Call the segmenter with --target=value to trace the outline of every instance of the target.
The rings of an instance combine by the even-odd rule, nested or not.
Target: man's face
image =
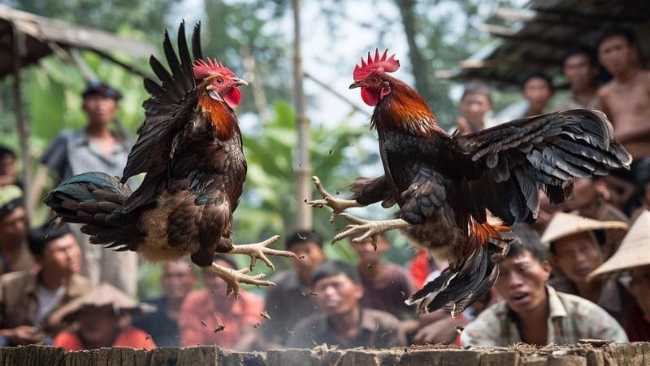
[[[461,101],[459,107],[460,114],[464,117],[471,122],[484,122],[485,116],[491,109],[491,104],[488,98],[485,94],[477,93],[470,93],[465,96]]]
[[[538,77],[534,77],[525,82],[523,94],[525,98],[533,109],[542,110],[546,105],[551,98],[553,94],[552,90],[548,84],[544,79]]]
[[[378,235],[376,243],[377,247],[376,251],[372,243],[372,238],[359,243],[352,242],[352,247],[356,252],[359,257],[360,264],[375,264],[379,262],[384,254],[389,248],[389,244],[386,239]]]
[[[3,241],[14,245],[22,243],[26,238],[25,215],[25,211],[23,207],[17,207],[10,213],[0,219],[0,237]]]
[[[316,297],[316,301],[321,310],[328,315],[334,315],[347,313],[359,307],[359,302],[363,295],[363,291],[362,287],[354,282],[344,274],[337,275],[323,278],[316,282],[313,287]]]
[[[568,279],[577,284],[583,284],[587,282],[587,276],[603,263],[603,254],[600,247],[590,233],[586,232],[583,232],[561,238],[553,242],[554,252],[552,259],[553,263],[566,275]]]
[[[14,158],[10,156],[6,156],[0,159],[0,187],[11,184],[14,184],[16,180],[17,174],[16,166],[16,162]]]
[[[639,306],[642,310],[647,320],[650,319],[650,266],[645,266],[643,267],[636,268],[631,271],[630,291],[635,298]]]
[[[542,306],[547,302],[547,296],[545,286],[551,271],[550,266],[547,262],[541,263],[527,251],[524,251],[516,256],[504,259],[499,265],[500,272],[496,284],[496,288],[498,292],[505,300],[509,308],[518,314],[522,315],[527,313]]]
[[[83,109],[86,113],[91,123],[103,125],[107,125],[114,120],[117,110],[117,102],[112,98],[99,95],[88,95],[83,102]]]
[[[58,273],[64,276],[70,276],[75,273],[79,273],[81,269],[81,254],[79,246],[75,238],[72,234],[67,234],[59,238],[49,241],[42,256],[39,261],[43,269],[50,271],[50,273]]]
[[[567,211],[579,210],[583,208],[588,207],[596,201],[600,194],[604,193],[603,188],[600,183],[594,182],[587,178],[584,178],[575,180],[571,197],[562,204],[562,208]]]
[[[611,36],[602,41],[598,48],[599,58],[600,63],[613,75],[617,75],[629,69],[635,58],[635,51],[633,46],[622,36]]]
[[[294,268],[300,273],[310,274],[324,261],[325,257],[323,250],[317,243],[311,242],[303,242],[301,243],[295,244],[291,247],[290,251],[296,254],[298,258],[293,259]]]
[[[179,300],[184,298],[192,289],[195,283],[195,276],[189,263],[182,261],[172,261],[166,263],[163,268],[162,280],[162,284],[165,295],[169,298]]]
[[[572,89],[577,90],[584,90],[591,87],[593,84],[594,79],[596,75],[596,71],[587,55],[583,54],[576,54],[569,57],[565,60],[563,69],[566,77],[570,84]]]
[[[115,315],[112,309],[107,305],[102,307],[87,307],[81,310],[77,315],[77,319],[79,323],[79,332],[83,339],[87,341],[91,345],[97,345],[107,347],[111,346],[114,338],[119,318]]]

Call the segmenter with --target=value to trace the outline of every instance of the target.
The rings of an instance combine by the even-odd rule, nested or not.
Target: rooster
[[[384,175],[373,179],[359,178],[352,184],[352,199],[337,198],[324,189],[316,176],[314,180],[322,198],[307,203],[317,207],[329,206],[335,215],[341,215],[352,223],[334,237],[334,241],[349,238],[357,242],[369,239],[386,230],[400,229],[415,242],[449,259],[450,265],[440,276],[412,295],[406,303],[417,305],[418,312],[428,312],[443,308],[456,315],[491,288],[499,273],[495,262],[508,248],[507,230],[516,222],[535,222],[538,210],[538,192],[542,188],[553,203],[561,203],[570,193],[573,178],[607,174],[612,169],[629,168],[631,157],[623,147],[613,140],[612,127],[603,112],[580,109],[546,114],[516,120],[469,135],[448,134],[438,126],[437,119],[421,96],[411,87],[389,74],[399,70],[399,61],[385,51],[381,56],[377,50],[354,67],[352,88],[360,88],[362,101],[375,108],[371,118],[371,127],[377,130]],[[399,217],[395,219],[370,221],[343,213],[348,208],[365,206],[381,201],[384,207],[399,205]]]
[[[234,110],[240,102],[241,94],[239,87],[248,84],[220,62],[202,56],[200,40],[200,22],[195,26],[192,38],[192,57],[186,40],[184,23],[180,24],[178,35],[178,56],[173,47],[169,36],[166,31],[163,46],[170,72],[152,55],[149,64],[160,82],[145,78],[144,85],[151,97],[144,102],[145,119],[138,131],[138,139],[131,151],[121,179],[97,172],[86,173],[72,177],[63,182],[46,196],[45,202],[63,221],[82,224],[81,231],[90,236],[91,243],[104,245],[115,250],[132,250],[153,261],[169,260],[189,255],[195,264],[213,271],[228,283],[228,292],[238,293],[239,283],[267,286],[274,284],[263,279],[263,274],[247,275],[248,269],[236,271],[212,263],[215,253],[243,254],[251,256],[251,269],[258,258],[273,269],[273,265],[266,255],[296,256],[290,252],[276,250],[266,247],[277,240],[278,236],[255,244],[234,245],[231,238],[233,214],[242,193],[247,167],[242,147],[242,138]],[[142,184],[133,193],[126,183],[128,179],[141,173],[146,173]]]

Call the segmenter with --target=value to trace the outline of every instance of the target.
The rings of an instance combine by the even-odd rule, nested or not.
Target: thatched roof
[[[116,36],[106,32],[76,25],[62,21],[43,17],[11,8],[0,4],[0,78],[12,72],[12,61],[13,53],[12,41],[13,33],[12,29],[16,29],[24,38],[24,47],[21,51],[21,65],[25,66],[36,62],[42,57],[49,55],[58,47],[62,49],[75,48],[93,51],[102,55],[111,58],[114,53],[118,53],[138,58],[144,58],[155,52],[155,48],[147,43]]]
[[[540,70],[552,75],[559,74],[563,57],[570,48],[579,46],[593,48],[600,34],[605,27],[616,25],[631,29],[638,38],[638,44],[645,55],[650,55],[650,2],[643,0],[606,1],[600,0],[531,0],[526,9],[498,9],[495,15],[507,22],[511,26],[484,25],[483,29],[500,40],[499,44],[462,63],[458,69],[445,72],[438,75],[463,80],[478,79],[499,84],[513,85],[521,83],[523,77],[532,70]]]

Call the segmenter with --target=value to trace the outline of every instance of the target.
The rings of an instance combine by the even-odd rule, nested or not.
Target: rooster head
[[[235,73],[218,61],[210,58],[206,58],[208,59],[195,61],[193,67],[193,74],[198,86],[198,93],[206,95],[211,99],[220,102],[225,102],[230,108],[234,109],[240,104],[241,98],[241,93],[239,89],[240,85],[249,85],[246,81],[237,77]]]
[[[361,58],[361,63],[356,65],[353,72],[353,76],[354,82],[350,85],[350,89],[355,88],[361,88],[361,96],[364,102],[371,106],[375,106],[384,98],[392,92],[392,78],[386,74],[398,71],[400,64],[394,54],[389,57],[387,48],[380,56],[378,49],[376,49],[373,57],[369,51],[367,59]]]

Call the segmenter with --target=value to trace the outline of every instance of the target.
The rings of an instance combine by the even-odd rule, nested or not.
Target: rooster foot
[[[245,268],[238,270],[218,265],[214,263],[209,267],[206,268],[213,272],[227,283],[227,288],[226,295],[234,294],[235,297],[238,297],[240,287],[240,283],[248,284],[258,286],[275,286],[274,282],[263,280],[265,274],[249,275],[246,273],[250,272],[250,268]]]
[[[252,269],[258,259],[264,262],[273,272],[276,268],[267,256],[267,255],[274,256],[282,256],[294,258],[297,258],[296,254],[289,251],[277,250],[266,247],[279,239],[280,235],[276,235],[259,243],[234,245],[233,248],[228,254],[244,254],[250,256],[251,260],[249,268]]]
[[[332,209],[332,214],[330,218],[330,222],[334,222],[335,216],[341,213],[348,208],[361,207],[361,205],[355,200],[344,199],[338,198],[326,191],[322,185],[320,180],[317,176],[313,176],[312,179],[321,196],[321,199],[312,200],[306,201],[307,204],[313,207],[319,208],[328,207]]]
[[[403,229],[411,225],[403,219],[379,220],[368,220],[359,218],[342,212],[339,216],[343,217],[353,223],[345,227],[343,231],[339,233],[333,238],[333,243],[346,238],[354,237],[351,242],[359,243],[371,238],[376,250],[376,236],[386,231],[397,229]]]

